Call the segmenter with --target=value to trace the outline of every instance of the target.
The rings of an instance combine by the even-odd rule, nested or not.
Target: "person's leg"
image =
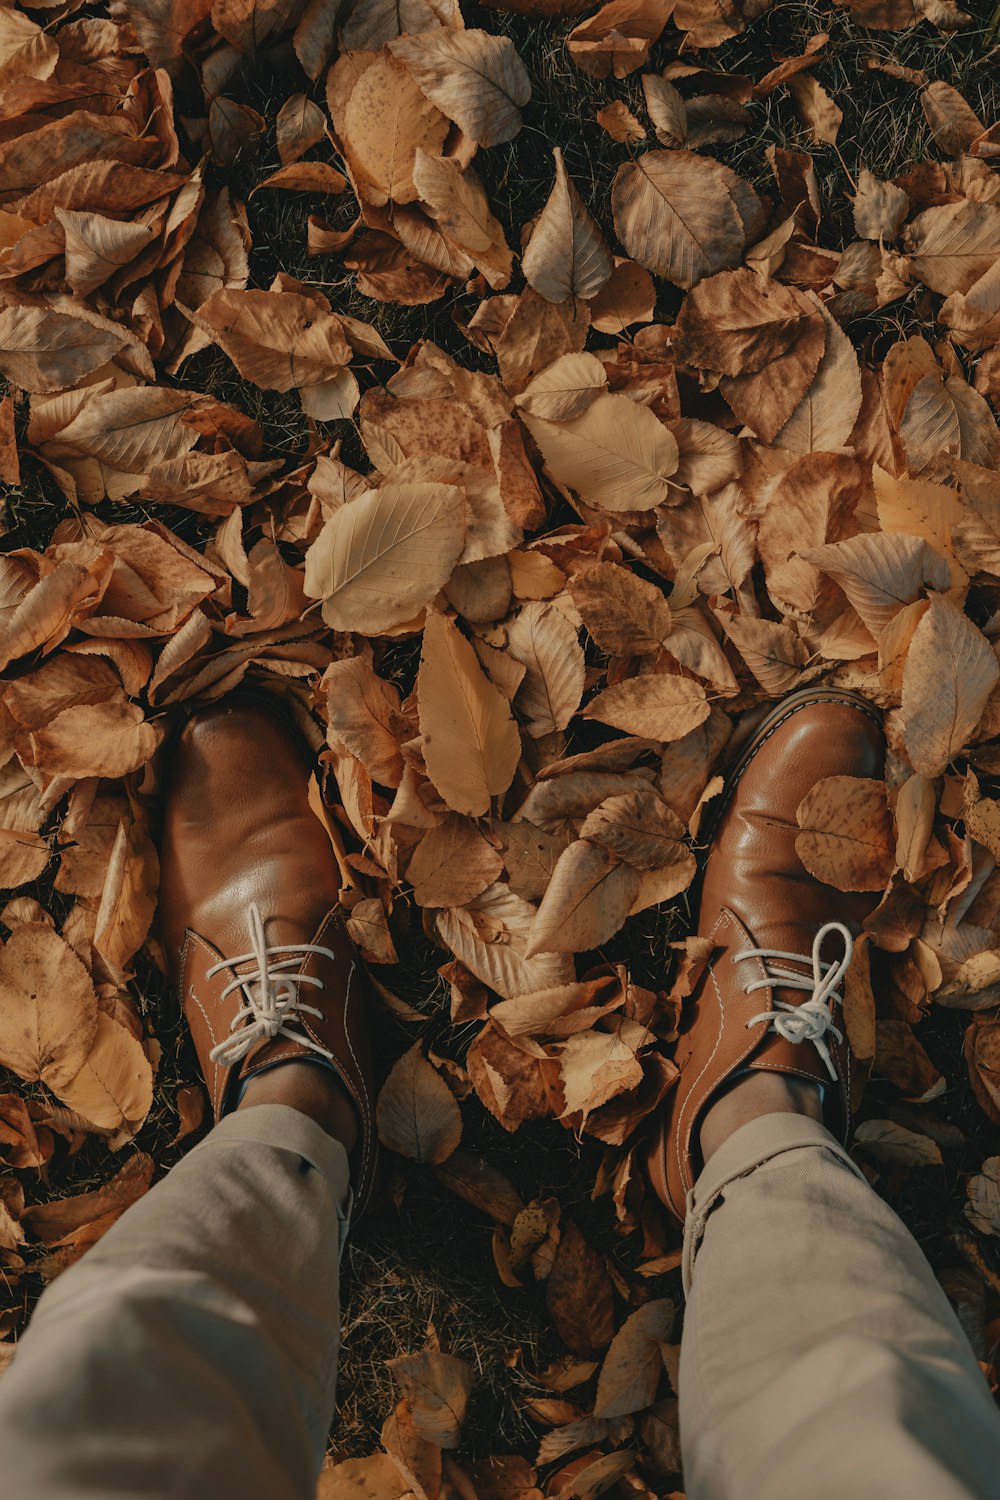
[[[848,1139],[856,1080],[841,1005],[854,942],[876,900],[875,894],[844,892],[811,876],[799,857],[797,808],[815,785],[829,777],[881,778],[886,752],[877,710],[857,696],[818,686],[790,696],[762,721],[730,771],[703,871],[697,926],[710,956],[683,1013],[675,1056],[679,1072],[649,1144],[651,1181],[668,1210],[685,1226],[687,1307],[680,1368],[681,1445],[689,1500],[983,1500],[1000,1495],[1000,1421],[960,1326],[914,1240],[859,1173],[833,1135]]]
[[[25,1500],[188,1497],[192,1500],[305,1500],[313,1494],[334,1408],[339,1326],[338,1264],[350,1195],[345,1147],[299,1109],[269,1103],[231,1113],[94,1247],[44,1294],[0,1387],[0,1493]]]
[[[783,1101],[779,1094],[792,1080],[749,1080],[770,1087],[773,1094],[740,1099],[740,1084],[707,1115],[701,1138],[708,1158],[695,1186],[685,1231],[687,1301],[680,1367],[681,1440],[689,1500],[938,1500],[994,1500],[1000,1492],[1000,1417],[959,1322],[915,1241],[818,1119],[819,1110],[794,1087]]]
[[[193,718],[174,744],[161,850],[160,928],[215,1113],[216,1128],[43,1296],[0,1387],[0,1496],[26,1500],[311,1500],[333,1413],[339,1334],[339,1256],[348,1217],[363,1207],[374,1181],[373,1083],[364,992],[342,920],[340,869],[329,836],[309,806],[309,760],[267,708],[246,699],[214,707]]]

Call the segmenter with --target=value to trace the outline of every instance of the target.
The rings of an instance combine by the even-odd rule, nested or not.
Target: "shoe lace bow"
[[[827,1038],[832,1036],[839,1044],[844,1036],[834,1021],[834,1005],[844,1003],[838,989],[850,965],[853,952],[853,938],[848,928],[841,922],[829,922],[816,933],[811,955],[804,955],[775,950],[748,948],[733,955],[734,964],[749,959],[760,959],[765,966],[766,976],[746,985],[746,994],[777,985],[809,994],[809,998],[798,1004],[776,999],[771,1010],[762,1012],[745,1023],[748,1029],[766,1020],[773,1031],[792,1043],[811,1042],[816,1047],[832,1079],[836,1082],[838,1075],[832,1059]],[[820,955],[824,941],[833,932],[843,940],[844,952],[835,962],[825,962]],[[806,974],[781,967],[790,962],[812,966],[812,974]]]
[[[256,969],[240,974],[225,986],[219,998],[221,1002],[237,989],[243,989],[247,1000],[230,1024],[230,1035],[211,1049],[210,1060],[230,1066],[240,1061],[262,1040],[283,1036],[330,1060],[332,1054],[302,1031],[290,1029],[292,1024],[307,1015],[322,1019],[323,1013],[318,1007],[304,1003],[298,988],[305,985],[321,990],[324,983],[317,976],[289,971],[299,966],[309,954],[318,954],[335,961],[337,956],[327,948],[311,944],[267,944],[261,910],[252,902],[248,910],[251,952],[224,960],[207,969],[207,978],[245,963],[255,962]]]

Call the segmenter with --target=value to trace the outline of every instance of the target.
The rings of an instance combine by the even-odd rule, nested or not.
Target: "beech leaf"
[[[462,1121],[458,1105],[451,1090],[425,1057],[418,1043],[394,1064],[379,1094],[376,1111],[376,1122],[380,1141],[390,1149],[421,1164],[435,1164],[445,1161],[458,1146],[462,1133]]]
[[[884,783],[845,775],[823,778],[815,784],[798,806],[796,818],[802,832],[797,836],[795,846],[802,863],[815,878],[842,891],[881,891],[888,881],[894,866],[894,839]]]
[[[562,302],[571,297],[594,297],[609,279],[613,268],[612,258],[598,227],[586,209],[574,184],[566,171],[561,150],[557,146],[553,151],[556,175],[553,189],[535,225],[522,260],[522,267],[526,280],[541,295],[553,302]]]
[[[474,651],[452,621],[433,613],[426,622],[417,686],[423,754],[429,776],[448,805],[456,811],[479,817],[489,811],[492,798],[507,790],[520,756],[520,739],[506,699],[482,672]]]
[[[985,638],[968,617],[946,598],[936,594],[913,634],[903,672],[901,715],[905,747],[915,771],[926,776],[939,776],[968,740],[1000,675],[1000,664]]]
[[[435,483],[405,483],[365,491],[328,520],[306,556],[304,590],[309,597],[321,599],[323,617],[332,628],[378,634],[413,618],[444,586],[461,556],[466,536],[466,504],[461,490],[451,485]]]

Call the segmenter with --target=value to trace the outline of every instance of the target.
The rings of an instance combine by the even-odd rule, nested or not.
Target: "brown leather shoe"
[[[339,898],[342,881],[328,833],[308,804],[310,767],[305,747],[269,704],[248,696],[229,699],[192,716],[174,744],[165,798],[161,858],[160,922],[162,934],[217,1120],[235,1106],[242,1082],[286,1060],[314,1059],[333,1069],[356,1106],[360,1141],[351,1168],[355,1216],[369,1197],[375,1172],[374,1087],[361,968],[345,930]]]
[[[878,779],[883,774],[885,747],[879,711],[855,694],[818,687],[790,695],[763,720],[730,772],[703,872],[698,933],[714,942],[706,970],[686,1008],[674,1059],[681,1071],[651,1145],[648,1168],[655,1191],[679,1221],[685,1218],[687,1197],[700,1167],[697,1130],[707,1108],[743,1070],[770,1071],[825,1084],[825,1111],[830,1127],[845,1140],[850,1130],[851,1058],[836,1008],[854,937],[878,899],[868,895],[846,895],[808,875],[795,851],[797,806],[816,781],[836,774]]]

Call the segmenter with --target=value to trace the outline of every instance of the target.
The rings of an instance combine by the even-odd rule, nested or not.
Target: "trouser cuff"
[[[308,1161],[328,1182],[335,1201],[340,1231],[340,1247],[341,1251],[348,1232],[353,1199],[350,1183],[348,1156],[343,1145],[331,1136],[315,1121],[300,1111],[286,1105],[269,1103],[237,1110],[223,1117],[190,1154],[225,1147],[241,1146],[250,1149],[257,1145],[286,1150]]]
[[[758,1167],[784,1153],[804,1148],[819,1148],[838,1157],[862,1182],[866,1180],[847,1152],[823,1124],[809,1117],[787,1111],[758,1117],[734,1132],[711,1157],[688,1194],[682,1268],[685,1293],[689,1290],[697,1251],[705,1231],[707,1221],[728,1186],[735,1180],[749,1175]]]

